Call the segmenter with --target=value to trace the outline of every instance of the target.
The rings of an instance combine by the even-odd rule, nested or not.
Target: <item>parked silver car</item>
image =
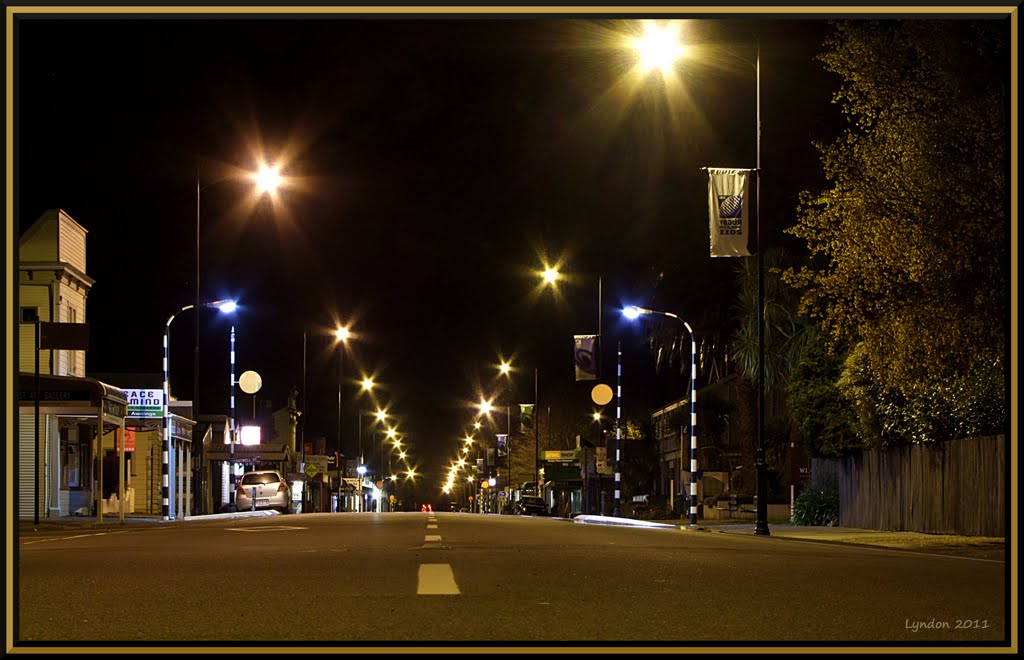
[[[246,511],[256,509],[275,509],[283,513],[291,513],[291,488],[280,472],[275,470],[257,470],[243,474],[236,488],[235,501],[237,511]]]

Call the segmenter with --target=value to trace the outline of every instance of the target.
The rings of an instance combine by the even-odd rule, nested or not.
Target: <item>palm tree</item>
[[[807,318],[799,313],[799,293],[782,281],[782,273],[787,264],[786,253],[780,248],[771,248],[764,252],[764,305],[763,318],[765,411],[764,447],[771,469],[780,470],[786,462],[788,444],[795,427],[791,422],[786,402],[786,387],[790,375],[796,367],[805,348],[813,338],[814,328]],[[738,401],[741,436],[744,440],[743,464],[753,464],[758,373],[758,275],[755,259],[743,259],[736,266],[737,298],[733,308],[734,318],[738,324],[729,343],[729,351],[743,384],[738,390]]]

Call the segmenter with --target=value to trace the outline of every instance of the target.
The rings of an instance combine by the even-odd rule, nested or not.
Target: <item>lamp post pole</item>
[[[757,216],[756,229],[758,271],[758,407],[756,461],[756,491],[757,497],[755,535],[770,535],[767,520],[767,480],[764,445],[765,394],[764,335],[764,288],[763,249],[760,230],[761,206],[760,180],[761,168],[760,72],[760,40],[757,46],[756,73],[756,212]]]
[[[538,495],[540,495],[539,472],[539,428],[538,419],[539,415],[538,404],[538,368],[535,366],[534,373],[535,377],[534,382],[534,406],[532,418],[535,434],[535,486]]]
[[[342,453],[342,389],[344,350],[344,344],[339,353],[338,370],[338,393],[337,397],[338,405],[337,438],[337,449],[339,460]],[[338,498],[339,506],[335,509],[340,512],[340,500],[342,495],[342,491],[339,480]]]
[[[170,512],[169,469],[169,460],[171,449],[171,431],[169,421],[169,340],[171,324],[178,314],[194,307],[194,305],[186,305],[167,319],[163,339],[163,404],[162,433],[163,441],[161,475],[161,487],[162,519],[166,521],[171,519]]]
[[[163,444],[161,474],[161,482],[162,517],[164,521],[172,519],[170,491],[170,476],[171,434],[169,415],[169,342],[171,324],[180,313],[193,309],[197,317],[200,308],[211,307],[219,307],[224,313],[230,313],[234,311],[235,305],[233,301],[221,300],[196,306],[192,304],[183,307],[169,316],[165,324],[163,340],[163,357],[162,361],[163,373],[163,409],[162,430]]]
[[[627,308],[623,311],[627,318],[634,319],[643,314],[651,314],[669,317],[681,322],[689,333],[691,354],[690,377],[690,501],[689,511],[690,526],[696,526],[697,522],[697,418],[696,414],[697,380],[696,344],[693,330],[688,322],[672,312],[656,311],[638,307],[632,306]],[[682,455],[680,455],[680,465],[682,460]]]
[[[308,412],[307,371],[307,340],[308,328],[305,324],[303,328],[302,373],[302,407],[300,419],[299,440],[301,446],[300,451],[300,470],[302,473],[301,506],[300,510],[302,514],[306,512],[306,493],[307,495],[306,482],[307,478],[304,473],[305,467],[305,447],[304,436],[305,422]]]
[[[230,390],[229,449],[230,479],[229,502],[233,505],[235,501],[235,456],[236,434],[235,389],[235,329],[232,324],[230,336]]]
[[[200,274],[201,263],[200,240],[200,179],[197,167],[196,178],[196,205],[195,254],[195,288],[193,306],[197,311],[200,306]],[[193,411],[192,416],[194,421],[198,421],[199,393],[199,347],[200,325],[199,314],[196,312],[194,320],[194,353],[193,376]],[[201,474],[205,474],[205,458],[203,444],[199,443],[199,462],[202,470]],[[200,491],[200,498],[204,498],[202,479],[199,479],[197,485]]]
[[[346,327],[338,327],[335,332],[336,337],[341,343],[339,354],[338,366],[337,423],[337,447],[338,461],[340,464],[343,451],[342,438],[342,402],[343,368],[345,350],[347,346],[347,341],[350,336],[350,330]],[[338,496],[338,505],[335,511],[340,512],[341,508],[341,499],[343,491],[341,484],[341,472],[339,472]]]
[[[195,282],[194,301],[193,306],[197,311],[200,306],[200,265],[201,261],[200,242],[200,180],[197,168],[196,181],[196,235]],[[194,343],[193,402],[193,417],[196,418],[199,403],[198,399],[200,354],[200,327],[199,314],[196,312],[194,320]]]
[[[508,472],[506,480],[506,486],[505,490],[506,494],[505,503],[511,503],[511,493],[513,484],[512,479],[512,459],[511,446],[512,442],[511,437],[511,403],[507,402],[507,430],[506,447]]]
[[[615,465],[614,506],[613,515],[618,518],[621,514],[621,399],[622,393],[621,386],[622,364],[621,341],[619,341],[617,348],[617,382],[616,405],[616,444]]]

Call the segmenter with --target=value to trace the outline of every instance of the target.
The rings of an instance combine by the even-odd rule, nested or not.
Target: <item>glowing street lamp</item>
[[[673,22],[660,26],[653,21],[645,22],[645,34],[633,40],[633,46],[640,56],[639,66],[644,73],[658,68],[665,75],[677,60],[686,55],[686,49],[679,41],[678,24]]]
[[[200,303],[201,293],[200,281],[201,269],[201,192],[215,183],[202,184],[197,167],[195,187],[196,202],[195,213],[195,282],[193,307],[198,308],[204,306]],[[193,404],[193,410],[197,411],[199,406],[200,358],[200,321],[198,313],[194,320],[193,390],[192,394]],[[268,179],[261,185],[257,177],[257,191],[260,196],[267,194],[274,195],[278,186],[283,183],[283,179],[279,175],[276,180]],[[200,464],[205,466],[204,446],[199,443]],[[199,493],[196,502],[205,503],[205,493]],[[197,484],[202,488],[202,478]]]
[[[343,373],[344,358],[348,340],[351,336],[351,332],[347,327],[339,326],[335,331],[335,336],[337,340],[341,345],[341,350],[339,351],[338,370],[337,399],[337,452],[339,463],[343,452],[342,435],[342,395]],[[336,510],[340,512],[341,508],[340,504],[342,500],[343,494],[342,484],[344,471],[339,465],[339,483],[337,496],[339,505]]]
[[[282,182],[282,178],[279,172],[279,167],[262,165],[254,177],[260,193],[274,194],[277,188]]]
[[[758,39],[755,62],[745,61],[754,67],[756,100],[755,117],[755,137],[756,159],[754,172],[756,176],[755,240],[757,247],[758,288],[757,307],[758,364],[757,371],[758,396],[756,463],[756,517],[754,534],[759,535],[770,535],[767,519],[767,480],[764,444],[765,391],[764,300],[764,285],[763,246],[760,233],[761,179],[761,110],[760,44]],[[656,65],[664,74],[678,58],[686,55],[686,47],[678,44],[678,23],[674,22],[660,28],[647,21],[645,37],[634,41],[633,45],[640,57],[640,66],[646,71]]]

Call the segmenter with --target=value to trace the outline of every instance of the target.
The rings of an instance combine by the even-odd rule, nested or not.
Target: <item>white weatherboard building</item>
[[[86,274],[86,230],[61,209],[51,209],[42,214],[19,239],[17,307],[18,330],[17,419],[17,513],[20,518],[115,514],[131,513],[134,509],[133,474],[138,482],[141,463],[132,459],[162,442],[159,432],[147,432],[146,425],[132,421],[128,391],[86,376],[86,350],[75,348],[38,349],[40,332],[54,324],[87,325],[86,302],[94,280]],[[185,511],[189,488],[187,481],[192,421],[181,418],[172,427],[172,496]],[[146,414],[151,411],[137,395],[131,401]]]

